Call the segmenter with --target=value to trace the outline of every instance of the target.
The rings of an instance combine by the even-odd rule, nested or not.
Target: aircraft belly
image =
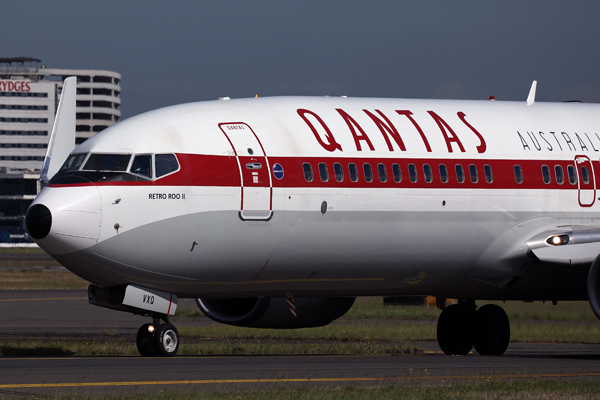
[[[258,275],[268,261],[278,234],[278,222],[276,216],[267,223],[260,221],[245,222],[240,219],[237,211],[216,211],[183,215],[146,224],[123,232],[98,244],[93,258],[101,259],[131,283],[153,287],[167,288],[173,292],[206,290],[217,291],[224,294],[233,293],[239,290]]]
[[[473,268],[479,257],[498,235],[513,223],[513,217],[502,219],[491,213],[435,212],[372,212],[344,211],[328,212],[324,215],[314,212],[288,212],[285,216],[285,222],[281,237],[276,246],[268,267],[244,292],[255,294],[269,292],[271,288],[280,287],[283,283],[288,291],[305,295],[339,295],[359,292],[363,294],[422,294],[447,292],[458,286]]]
[[[424,294],[450,291],[460,285],[479,257],[496,237],[513,223],[513,218],[499,219],[496,214],[452,212],[387,212],[331,211],[324,215],[319,212],[277,211],[270,221],[242,221],[235,211],[204,212],[164,219],[123,231],[117,235],[98,243],[92,259],[112,271],[111,279],[120,276],[128,283],[171,290],[181,296],[185,293],[191,296],[247,296],[284,295],[289,292],[295,295],[390,294]]]

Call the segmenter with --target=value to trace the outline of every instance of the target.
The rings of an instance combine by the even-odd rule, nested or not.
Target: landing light
[[[155,327],[153,325],[149,325],[148,328],[148,332],[152,333],[153,331],[154,333]]]
[[[569,241],[569,236],[567,235],[556,235],[556,236],[549,237],[546,242],[551,245],[557,246],[560,245],[564,245],[568,243]]]

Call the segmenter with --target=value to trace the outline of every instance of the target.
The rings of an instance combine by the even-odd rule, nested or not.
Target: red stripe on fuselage
[[[269,157],[271,169],[276,162],[283,167],[284,175],[281,181],[272,176],[273,188],[400,188],[447,189],[578,189],[578,183],[570,184],[568,174],[568,165],[575,166],[574,161],[564,160],[535,160],[459,159],[380,158],[291,157]],[[98,182],[86,184],[49,184],[50,187],[105,186],[185,186],[240,187],[241,181],[237,162],[235,156],[226,156],[187,154],[177,154],[181,169],[177,172],[154,181],[116,182]],[[306,182],[302,164],[307,162],[311,164],[314,178],[312,182]],[[349,162],[357,165],[359,178],[357,182],[351,182],[348,168]],[[329,177],[326,183],[320,180],[318,163],[326,163]],[[342,182],[335,181],[334,163],[341,163],[343,170],[344,178]],[[366,183],[363,166],[366,163],[370,164],[373,172],[373,180]],[[418,179],[415,183],[409,180],[408,164],[415,164]],[[521,184],[516,182],[513,167],[518,164],[522,169],[524,179]],[[561,185],[557,183],[554,168],[558,165],[562,167],[565,179]],[[441,182],[439,167],[440,163],[446,165],[448,172],[448,183]],[[398,164],[401,170],[402,178],[401,182],[394,181],[392,164]],[[458,183],[455,167],[458,164],[462,165],[465,177],[464,182]],[[384,165],[387,173],[387,182],[381,182],[378,173],[378,167],[380,163]],[[433,178],[431,182],[426,182],[423,168],[426,163],[431,167]],[[542,172],[543,164],[549,167],[551,179],[549,184],[544,183]],[[470,178],[469,168],[471,164],[477,167],[478,181],[474,184]],[[485,164],[492,168],[493,179],[491,183],[486,182],[484,171]],[[592,161],[596,182],[600,173],[600,162]],[[599,186],[597,181],[595,187]]]

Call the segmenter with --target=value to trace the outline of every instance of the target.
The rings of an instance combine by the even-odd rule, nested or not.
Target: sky
[[[13,0],[2,2],[0,57],[29,57],[41,59],[46,67],[109,70],[122,74],[122,119],[160,107],[227,96],[234,98],[286,95],[421,98],[485,99],[493,95],[499,100],[525,100],[533,79],[538,81],[536,101],[578,100],[600,103],[600,2],[596,1],[428,1],[311,1],[183,1],[128,0],[110,1],[49,1]]]

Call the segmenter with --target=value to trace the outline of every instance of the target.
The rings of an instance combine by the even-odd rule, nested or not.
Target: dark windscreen
[[[127,154],[91,154],[83,168],[83,170],[88,171],[126,171],[131,155]]]
[[[157,178],[178,170],[179,166],[178,162],[176,158],[173,154],[155,154],[155,162],[156,166],[155,171]]]
[[[136,174],[144,176],[152,179],[152,160],[150,155],[139,155],[135,157],[131,167],[130,172]]]
[[[66,171],[71,171],[78,170],[86,156],[86,154],[79,154],[75,155],[70,155],[62,166],[59,171],[61,172]]]

